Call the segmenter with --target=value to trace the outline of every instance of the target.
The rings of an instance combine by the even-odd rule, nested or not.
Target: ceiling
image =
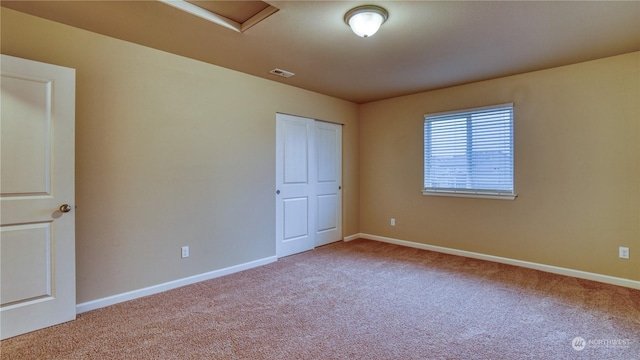
[[[527,2],[521,1],[490,2],[430,1],[264,1],[279,10],[243,32],[233,31],[158,1],[3,1],[2,6],[113,37],[354,102],[361,103],[499,77],[591,60],[640,50],[640,1],[615,2],[607,1],[574,2],[554,1]],[[344,14],[352,8],[364,4],[383,6],[389,13],[389,18],[376,35],[369,38],[361,38],[352,33],[344,21]],[[294,77],[284,78],[268,73],[276,67],[295,73]],[[206,1],[195,1],[206,8]]]

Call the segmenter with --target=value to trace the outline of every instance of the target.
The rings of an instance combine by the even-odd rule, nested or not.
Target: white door
[[[276,121],[276,256],[281,257],[313,249],[315,244],[315,218],[312,213],[316,206],[313,185],[315,181],[315,167],[313,163],[316,157],[311,156],[314,147],[314,120],[310,119],[283,114],[276,114]]]
[[[342,239],[342,201],[341,190],[342,148],[342,126],[291,115],[277,114],[276,121],[276,256],[281,257],[312,249]]]
[[[0,62],[1,73],[0,122],[1,143],[0,206],[0,338],[7,338],[74,319],[76,315],[75,270],[74,165],[75,149],[75,70],[2,55]]]
[[[316,214],[316,224],[315,245],[319,246],[338,241],[342,239],[342,232],[341,228],[342,220],[341,172],[342,166],[342,126],[340,125],[317,121],[315,125],[315,133],[317,176],[315,187],[317,209]]]

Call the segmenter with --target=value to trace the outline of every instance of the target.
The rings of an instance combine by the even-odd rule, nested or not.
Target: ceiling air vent
[[[292,76],[295,75],[294,73],[284,70],[277,68],[274,69],[270,71],[270,73],[276,75],[281,76],[287,78]]]

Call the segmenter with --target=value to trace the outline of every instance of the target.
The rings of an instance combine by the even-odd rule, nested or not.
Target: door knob
[[[71,207],[69,204],[64,204],[60,206],[59,209],[62,213],[66,213],[70,212],[72,208]]]
[[[277,189],[276,194],[280,194],[280,190],[278,190]]]

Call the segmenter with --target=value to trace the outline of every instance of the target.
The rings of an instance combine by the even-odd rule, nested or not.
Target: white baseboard
[[[640,290],[640,281],[621,278],[548,265],[501,257],[466,251],[396,239],[363,233],[359,233],[344,237],[345,242],[361,238],[437,252],[506,264],[562,275],[626,287]],[[277,261],[277,257],[273,256],[242,264],[160,284],[115,295],[82,303],[76,305],[76,313],[78,314],[154,294],[203,281],[265,265]]]
[[[350,235],[343,238],[344,242],[347,242],[358,239],[358,238],[362,238],[362,234],[352,234],[354,235]]]
[[[180,279],[148,287],[127,292],[103,298],[90,301],[76,305],[76,313],[78,314],[97,309],[146,296],[155,294],[180,287],[238,272],[261,266],[277,261],[277,257],[273,256],[221,269]]]
[[[640,281],[633,280],[594,273],[542,264],[513,259],[460,250],[437,246],[418,243],[363,233],[347,236],[343,241],[351,241],[359,238],[377,241],[426,250],[448,254],[478,259],[533,269],[556,274],[595,281],[615,285],[636,289],[640,289]]]

